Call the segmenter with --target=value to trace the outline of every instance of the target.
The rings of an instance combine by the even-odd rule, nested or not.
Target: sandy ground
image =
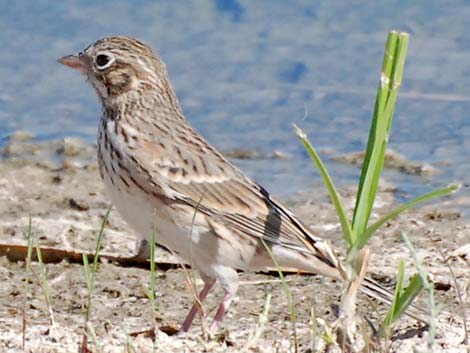
[[[199,319],[189,334],[174,336],[158,331],[155,339],[133,333],[150,329],[152,323],[151,310],[146,294],[150,273],[147,269],[120,266],[104,262],[100,266],[93,295],[92,324],[96,333],[97,346],[90,341],[92,352],[196,352],[293,352],[293,333],[287,301],[278,278],[267,274],[242,273],[240,291],[224,322],[225,339],[212,340],[204,339]],[[34,143],[27,134],[18,133],[1,152],[0,175],[0,244],[26,244],[26,234],[30,215],[34,234],[41,246],[88,252],[93,252],[101,220],[109,205],[97,171],[94,148],[74,139],[44,144]],[[412,272],[412,259],[400,236],[401,232],[406,231],[430,273],[436,288],[436,300],[443,305],[444,311],[439,317],[434,352],[466,352],[462,317],[468,307],[467,288],[469,280],[470,223],[460,211],[451,209],[452,205],[468,205],[468,200],[458,195],[407,213],[392,221],[371,240],[370,275],[386,286],[393,285],[398,261],[403,258]],[[26,295],[24,291],[24,263],[11,261],[0,256],[0,352],[22,352],[22,308],[26,297],[26,352],[78,352],[82,340],[87,290],[83,265],[65,262],[46,264],[47,276],[50,287],[55,325],[50,327],[48,309],[37,276],[39,272],[38,263],[33,264],[34,273]],[[325,351],[320,344],[312,350],[311,329],[311,308],[315,306],[317,317],[331,323],[340,297],[340,284],[318,276],[287,275],[287,280],[294,299],[297,314],[296,327],[300,352]],[[156,320],[158,326],[178,327],[192,303],[192,295],[188,290],[184,278],[186,272],[178,268],[157,271]],[[341,250],[343,245],[339,233],[339,224],[326,194],[318,189],[284,200],[315,233],[328,238]],[[134,233],[121,219],[113,208],[101,252],[122,256],[132,256],[135,251]],[[410,352],[414,346],[425,351],[428,337],[427,331],[415,330],[420,326],[412,319],[403,319],[398,326],[398,335],[392,344],[391,351]],[[394,187],[386,186],[381,189],[373,218],[394,206]],[[268,318],[258,338],[253,337],[269,292],[272,296]],[[361,296],[360,311],[377,325],[376,309]],[[222,293],[218,290],[207,299],[205,308],[212,313]],[[341,192],[349,210],[353,207],[354,189],[345,187]],[[459,303],[455,286],[444,258],[453,267],[464,304]],[[157,260],[170,261],[172,257],[158,248]],[[317,325],[319,336],[324,327]]]

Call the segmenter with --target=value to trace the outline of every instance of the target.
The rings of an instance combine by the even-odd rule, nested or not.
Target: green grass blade
[[[94,288],[95,277],[98,267],[99,252],[101,248],[101,244],[104,234],[104,229],[107,224],[111,210],[111,206],[110,206],[102,221],[95,249],[92,266],[90,266],[87,254],[83,254],[82,259],[83,259],[84,269],[88,291],[87,302],[85,317],[85,323],[86,333],[83,337],[83,345],[82,349],[86,349],[87,340],[88,334],[94,335],[89,328],[89,322],[91,314],[92,308],[92,296]]]
[[[423,288],[423,285],[420,276],[417,274],[411,278],[408,286],[403,290],[404,284],[405,267],[403,259],[399,264],[397,278],[397,282],[394,294],[394,298],[391,306],[388,311],[381,328],[381,335],[390,338],[391,332],[394,324],[405,312],[410,305]]]
[[[40,284],[46,301],[47,307],[49,313],[50,321],[51,326],[55,325],[54,314],[52,307],[51,292],[48,280],[47,279],[47,272],[46,267],[43,261],[41,249],[38,243],[36,243],[36,255],[38,260],[40,271]]]
[[[409,41],[409,34],[404,32],[398,33],[397,61],[393,68],[393,72],[391,86],[392,84],[391,90],[398,92],[399,88],[401,85],[406,57]]]
[[[437,317],[439,310],[439,306],[435,304],[434,295],[434,286],[428,279],[428,274],[426,270],[418,256],[411,242],[406,234],[402,232],[402,237],[406,245],[409,249],[413,257],[422,284],[424,288],[428,293],[428,304],[430,311],[429,325],[428,332],[428,342],[427,344],[429,353],[433,351],[433,346],[435,342],[436,331],[437,325]]]
[[[394,320],[395,314],[397,311],[398,304],[402,291],[404,279],[405,265],[403,260],[400,260],[398,268],[397,279],[396,285],[394,293],[394,298],[391,306],[388,311],[383,323],[383,328],[388,334],[389,332]]]
[[[97,271],[98,266],[99,252],[101,248],[101,245],[104,233],[104,230],[107,224],[111,210],[111,206],[110,206],[107,211],[102,221],[95,249],[95,251],[93,259],[93,266],[91,276],[92,274],[92,280],[94,283],[94,278]]]
[[[430,192],[417,197],[391,211],[369,226],[360,238],[357,244],[357,246],[359,249],[363,247],[373,234],[384,224],[392,219],[396,217],[401,213],[419,204],[430,200],[434,198],[445,196],[455,192],[460,188],[460,185],[452,184],[447,187]]]
[[[309,155],[316,165],[330,194],[330,197],[335,208],[341,224],[343,232],[343,235],[349,246],[353,245],[355,242],[355,237],[352,230],[351,225],[349,221],[345,210],[335,186],[331,178],[319,156],[316,152],[303,131],[294,124],[295,131]]]
[[[264,331],[265,326],[269,319],[269,311],[271,304],[272,293],[268,293],[266,297],[264,309],[262,313],[258,316],[258,322],[255,327],[254,331],[250,334],[246,344],[240,352],[249,352],[250,348],[254,346],[256,342],[261,336]]]
[[[150,298],[152,304],[152,308],[154,308],[155,292],[155,272],[156,268],[155,263],[155,251],[156,245],[155,247],[156,237],[156,231],[155,227],[156,226],[152,227],[151,239],[150,250],[150,271],[151,275],[150,282],[150,287],[149,300]]]
[[[399,298],[392,321],[392,324],[402,316],[415,298],[420,292],[423,288],[423,285],[420,276],[417,274],[411,277],[410,282]]]
[[[408,35],[404,33],[390,32],[385,51],[381,77],[377,95],[374,113],[371,125],[367,147],[361,174],[354,213],[352,226],[354,233],[360,236],[366,229],[374,201],[378,185],[379,178],[383,167],[385,152],[389,137],[389,133],[397,94],[401,81],[405,59],[408,41]]]
[[[91,337],[92,341],[95,346],[97,352],[99,353],[103,353],[103,349],[99,343],[97,337],[96,333],[93,326],[90,322],[87,322],[86,325],[86,329],[89,334]],[[86,352],[92,352],[92,351],[87,349]]]
[[[298,345],[296,325],[296,313],[295,306],[293,301],[292,294],[286,281],[285,280],[284,274],[277,260],[272,252],[270,247],[266,243],[261,237],[260,240],[268,254],[272,260],[278,273],[281,283],[282,288],[287,299],[288,304],[290,312],[290,317],[292,325],[293,332],[294,338],[294,352],[298,352]]]
[[[393,306],[389,310],[383,323],[381,329],[381,335],[390,338],[391,332],[394,325],[403,315],[423,288],[423,285],[420,276],[417,274],[410,279],[410,282],[404,291],[401,287],[400,289],[400,293],[396,290],[395,295],[399,294],[394,299]],[[402,277],[400,279],[400,284],[402,287],[404,278],[402,273],[399,272]],[[397,284],[398,287],[398,281]]]
[[[23,293],[22,323],[22,347],[24,351],[26,347],[26,336],[27,314],[27,306],[28,298],[29,286],[31,271],[31,262],[33,246],[32,220],[32,219],[30,214],[29,219],[27,235],[27,253],[25,263],[25,275]]]
[[[157,328],[156,321],[156,307],[155,302],[156,280],[156,264],[155,260],[156,240],[156,229],[155,224],[152,228],[150,248],[150,287],[148,295],[151,308],[152,320],[152,326],[155,333]],[[156,340],[153,340],[152,352],[156,352]]]
[[[85,277],[88,290],[89,291],[91,291],[91,279],[90,268],[88,259],[88,255],[86,253],[82,253],[82,258],[84,266]]]
[[[366,194],[364,192],[366,183],[366,179],[370,170],[371,157],[373,153],[377,138],[377,131],[381,131],[381,128],[377,126],[379,122],[379,116],[383,111],[388,98],[390,83],[397,44],[398,40],[398,36],[396,32],[390,32],[388,36],[383,59],[381,75],[376,98],[375,106],[370,128],[368,141],[360,178],[353,221],[353,229],[360,229],[362,226],[361,222],[366,218],[367,210],[363,205],[365,202],[363,198]]]
[[[149,299],[152,313],[152,324],[155,325],[155,301],[156,279],[156,265],[155,261],[156,237],[156,229],[154,225],[152,228],[150,248],[150,287],[147,294]]]

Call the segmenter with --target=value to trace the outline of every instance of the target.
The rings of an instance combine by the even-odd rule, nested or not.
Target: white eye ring
[[[100,70],[103,70],[107,68],[113,64],[115,60],[115,57],[109,52],[98,52],[95,57],[95,63],[96,67]]]

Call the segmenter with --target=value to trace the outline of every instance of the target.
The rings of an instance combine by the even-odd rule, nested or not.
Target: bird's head
[[[166,88],[167,82],[167,73],[165,65],[156,53],[147,45],[131,37],[114,36],[97,40],[80,53],[66,56],[58,59],[59,63],[79,71],[86,76],[97,92],[104,105],[111,100],[134,90]]]

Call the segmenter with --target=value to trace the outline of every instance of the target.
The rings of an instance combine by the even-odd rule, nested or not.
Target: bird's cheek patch
[[[120,70],[116,70],[108,73],[107,78],[107,85],[110,89],[112,94],[117,95],[124,93],[128,91],[132,88],[133,84],[133,79],[129,73]]]

